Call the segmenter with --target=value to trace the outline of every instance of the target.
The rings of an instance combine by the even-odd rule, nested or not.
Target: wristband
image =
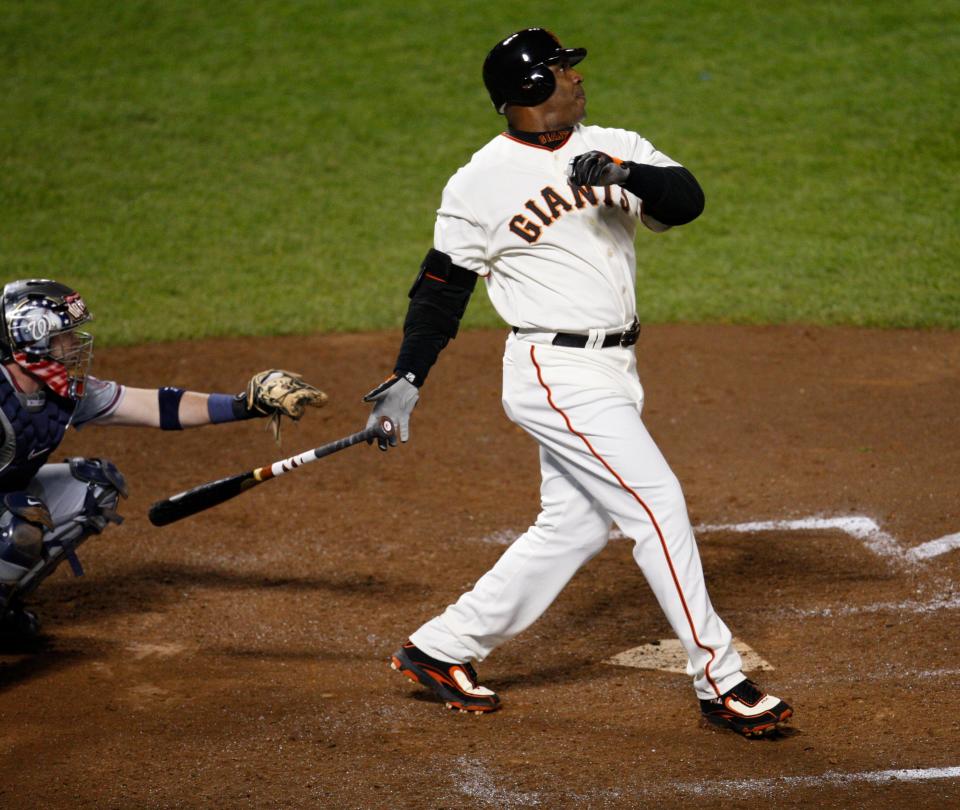
[[[237,417],[234,412],[234,396],[225,394],[214,393],[209,395],[207,402],[207,407],[210,423],[215,424],[236,421]]]
[[[158,400],[160,429],[165,430],[182,430],[179,415],[179,406],[184,393],[184,389],[172,387],[160,387],[158,391]]]

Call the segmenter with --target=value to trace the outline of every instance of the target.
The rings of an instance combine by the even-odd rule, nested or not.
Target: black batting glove
[[[630,174],[630,169],[620,161],[603,152],[595,150],[578,155],[571,159],[567,168],[567,176],[569,184],[576,187],[585,186],[604,186],[620,184],[626,181]]]

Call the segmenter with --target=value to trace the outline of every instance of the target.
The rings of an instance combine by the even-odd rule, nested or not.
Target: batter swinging
[[[565,49],[549,31],[535,28],[518,32],[493,47],[484,64],[484,81],[497,111],[506,115],[510,128],[487,144],[446,184],[436,222],[434,244],[413,287],[402,345],[393,376],[365,397],[375,404],[370,423],[384,413],[399,423],[401,441],[408,440],[409,419],[430,366],[456,331],[477,278],[483,278],[493,305],[511,328],[503,359],[503,405],[508,416],[539,443],[542,478],[540,516],[468,593],[413,633],[392,658],[392,666],[437,693],[451,708],[482,713],[500,708],[499,696],[479,684],[472,665],[537,620],[580,567],[606,545],[612,522],[635,541],[634,556],[689,657],[689,668],[705,719],[748,736],[765,736],[793,714],[789,705],[747,681],[728,629],[711,604],[680,484],[641,421],[643,394],[632,347],[637,340],[634,237],[638,220],[656,233],[694,220],[703,210],[703,195],[693,175],[634,132],[581,125],[585,112],[584,80],[574,68],[586,55],[585,49]]]

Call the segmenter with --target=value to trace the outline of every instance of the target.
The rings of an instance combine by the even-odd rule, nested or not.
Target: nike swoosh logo
[[[30,451],[28,455],[28,460],[31,460],[39,456],[52,450],[54,448],[42,448],[38,450],[36,449]]]
[[[482,697],[490,696],[494,694],[491,690],[481,686],[474,686],[465,672],[462,669],[454,668],[451,673],[453,678],[461,690],[465,693],[473,696]]]
[[[773,709],[778,704],[779,699],[766,694],[755,706],[750,706],[741,702],[734,697],[728,698],[725,704],[728,709],[744,717],[753,717],[761,715],[765,712]]]

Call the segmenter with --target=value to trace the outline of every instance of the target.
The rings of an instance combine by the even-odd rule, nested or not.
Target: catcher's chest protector
[[[76,401],[60,397],[46,388],[36,394],[26,395],[17,391],[5,373],[0,373],[0,430],[2,434],[0,445],[0,493],[23,490],[62,440],[76,407]]]

